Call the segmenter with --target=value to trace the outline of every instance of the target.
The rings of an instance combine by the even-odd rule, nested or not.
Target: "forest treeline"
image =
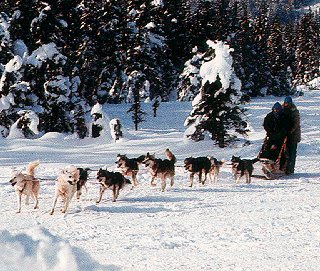
[[[248,0],[231,1],[227,0],[206,1],[202,0],[133,0],[49,0],[45,1],[31,0],[2,0],[0,4],[0,83],[1,105],[0,122],[2,135],[6,136],[14,123],[32,110],[39,118],[38,129],[43,132],[48,131],[78,133],[81,138],[87,135],[84,129],[86,121],[86,115],[95,103],[130,103],[134,104],[130,111],[138,115],[142,113],[139,106],[140,101],[192,100],[199,92],[200,84],[199,68],[206,60],[206,55],[211,54],[207,44],[208,40],[224,42],[234,49],[232,54],[235,73],[241,81],[241,90],[246,100],[256,96],[272,95],[279,96],[293,93],[297,85],[308,82],[319,75],[320,44],[319,39],[320,17],[317,12],[311,11],[301,14],[295,10],[307,3],[293,0],[266,1]]]

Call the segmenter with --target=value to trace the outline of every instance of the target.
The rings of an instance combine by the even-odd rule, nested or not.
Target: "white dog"
[[[69,166],[69,167],[62,171],[62,172],[58,177],[56,180],[55,189],[55,195],[53,205],[50,214],[51,216],[54,212],[54,209],[56,205],[58,197],[59,198],[60,196],[63,200],[64,204],[64,206],[61,211],[64,213],[66,212],[70,203],[70,202],[74,195],[77,190],[77,182],[79,181],[80,173],[78,169],[74,166]]]
[[[40,164],[40,160],[37,160],[29,163],[26,168],[26,173],[24,173],[17,171],[13,171],[12,174],[12,178],[10,182],[14,187],[17,194],[18,204],[17,214],[21,212],[21,208],[22,194],[26,195],[26,205],[29,205],[29,199],[31,195],[35,202],[34,209],[38,209],[38,196],[40,188],[40,184],[39,180],[34,177],[35,172],[35,168]]]

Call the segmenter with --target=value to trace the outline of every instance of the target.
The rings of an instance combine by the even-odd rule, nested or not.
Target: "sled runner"
[[[267,179],[276,179],[284,175],[285,175],[285,170],[288,157],[287,154],[286,147],[287,137],[285,137],[281,145],[275,145],[266,138],[262,147],[258,155],[259,161],[261,163],[263,176]]]

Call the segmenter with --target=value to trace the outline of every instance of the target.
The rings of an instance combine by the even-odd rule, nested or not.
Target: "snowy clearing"
[[[196,143],[185,140],[183,123],[191,109],[191,103],[168,102],[160,105],[157,118],[152,117],[151,104],[143,104],[144,108],[148,113],[146,122],[142,123],[139,131],[134,131],[130,118],[126,113],[127,105],[107,105],[103,108],[110,119],[119,118],[124,126],[124,139],[116,143],[106,139],[88,139],[80,140],[51,132],[38,140],[16,139],[1,139],[0,144],[1,175],[0,182],[0,193],[1,211],[0,224],[2,252],[0,258],[0,270],[116,270],[301,270],[319,270],[320,254],[320,179],[319,165],[320,151],[319,109],[320,92],[307,92],[303,97],[294,97],[294,101],[300,111],[302,128],[302,141],[298,146],[296,173],[278,180],[253,179],[252,184],[235,184],[228,163],[233,154],[248,158],[255,158],[260,148],[265,134],[262,127],[263,118],[270,110],[275,101],[283,101],[272,97],[253,99],[249,106],[248,116],[251,127],[249,138],[252,144],[245,147],[239,146],[223,149],[214,146],[210,140]],[[106,192],[100,205],[95,203],[98,197],[99,186],[95,178],[96,171],[92,171],[87,185],[88,191],[84,192],[80,201],[73,199],[66,215],[57,210],[53,215],[49,216],[54,194],[54,180],[64,167],[71,164],[94,169],[101,167],[116,170],[115,161],[117,153],[126,154],[131,158],[154,151],[157,157],[164,158],[164,152],[167,147],[177,156],[175,185],[161,192],[159,180],[156,187],[151,187],[149,173],[143,166],[138,174],[139,185],[131,191],[128,185],[120,194],[117,202],[111,202],[111,191]],[[40,209],[35,210],[23,204],[21,214],[15,214],[17,206],[16,194],[9,182],[12,169],[24,169],[29,162],[38,159],[42,162],[36,171],[36,177],[41,179]],[[198,185],[197,181],[193,188],[188,187],[188,175],[182,166],[185,157],[209,155],[226,160],[217,184]],[[255,164],[256,171],[259,171],[259,164]],[[170,119],[167,112],[172,113]]]

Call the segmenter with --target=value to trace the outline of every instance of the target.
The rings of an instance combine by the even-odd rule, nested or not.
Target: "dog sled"
[[[260,175],[268,179],[276,179],[282,177],[285,173],[286,166],[288,158],[287,150],[286,146],[287,140],[286,136],[283,141],[279,144],[275,144],[268,138],[265,139],[261,149],[258,155],[259,161],[261,165],[262,174]]]

